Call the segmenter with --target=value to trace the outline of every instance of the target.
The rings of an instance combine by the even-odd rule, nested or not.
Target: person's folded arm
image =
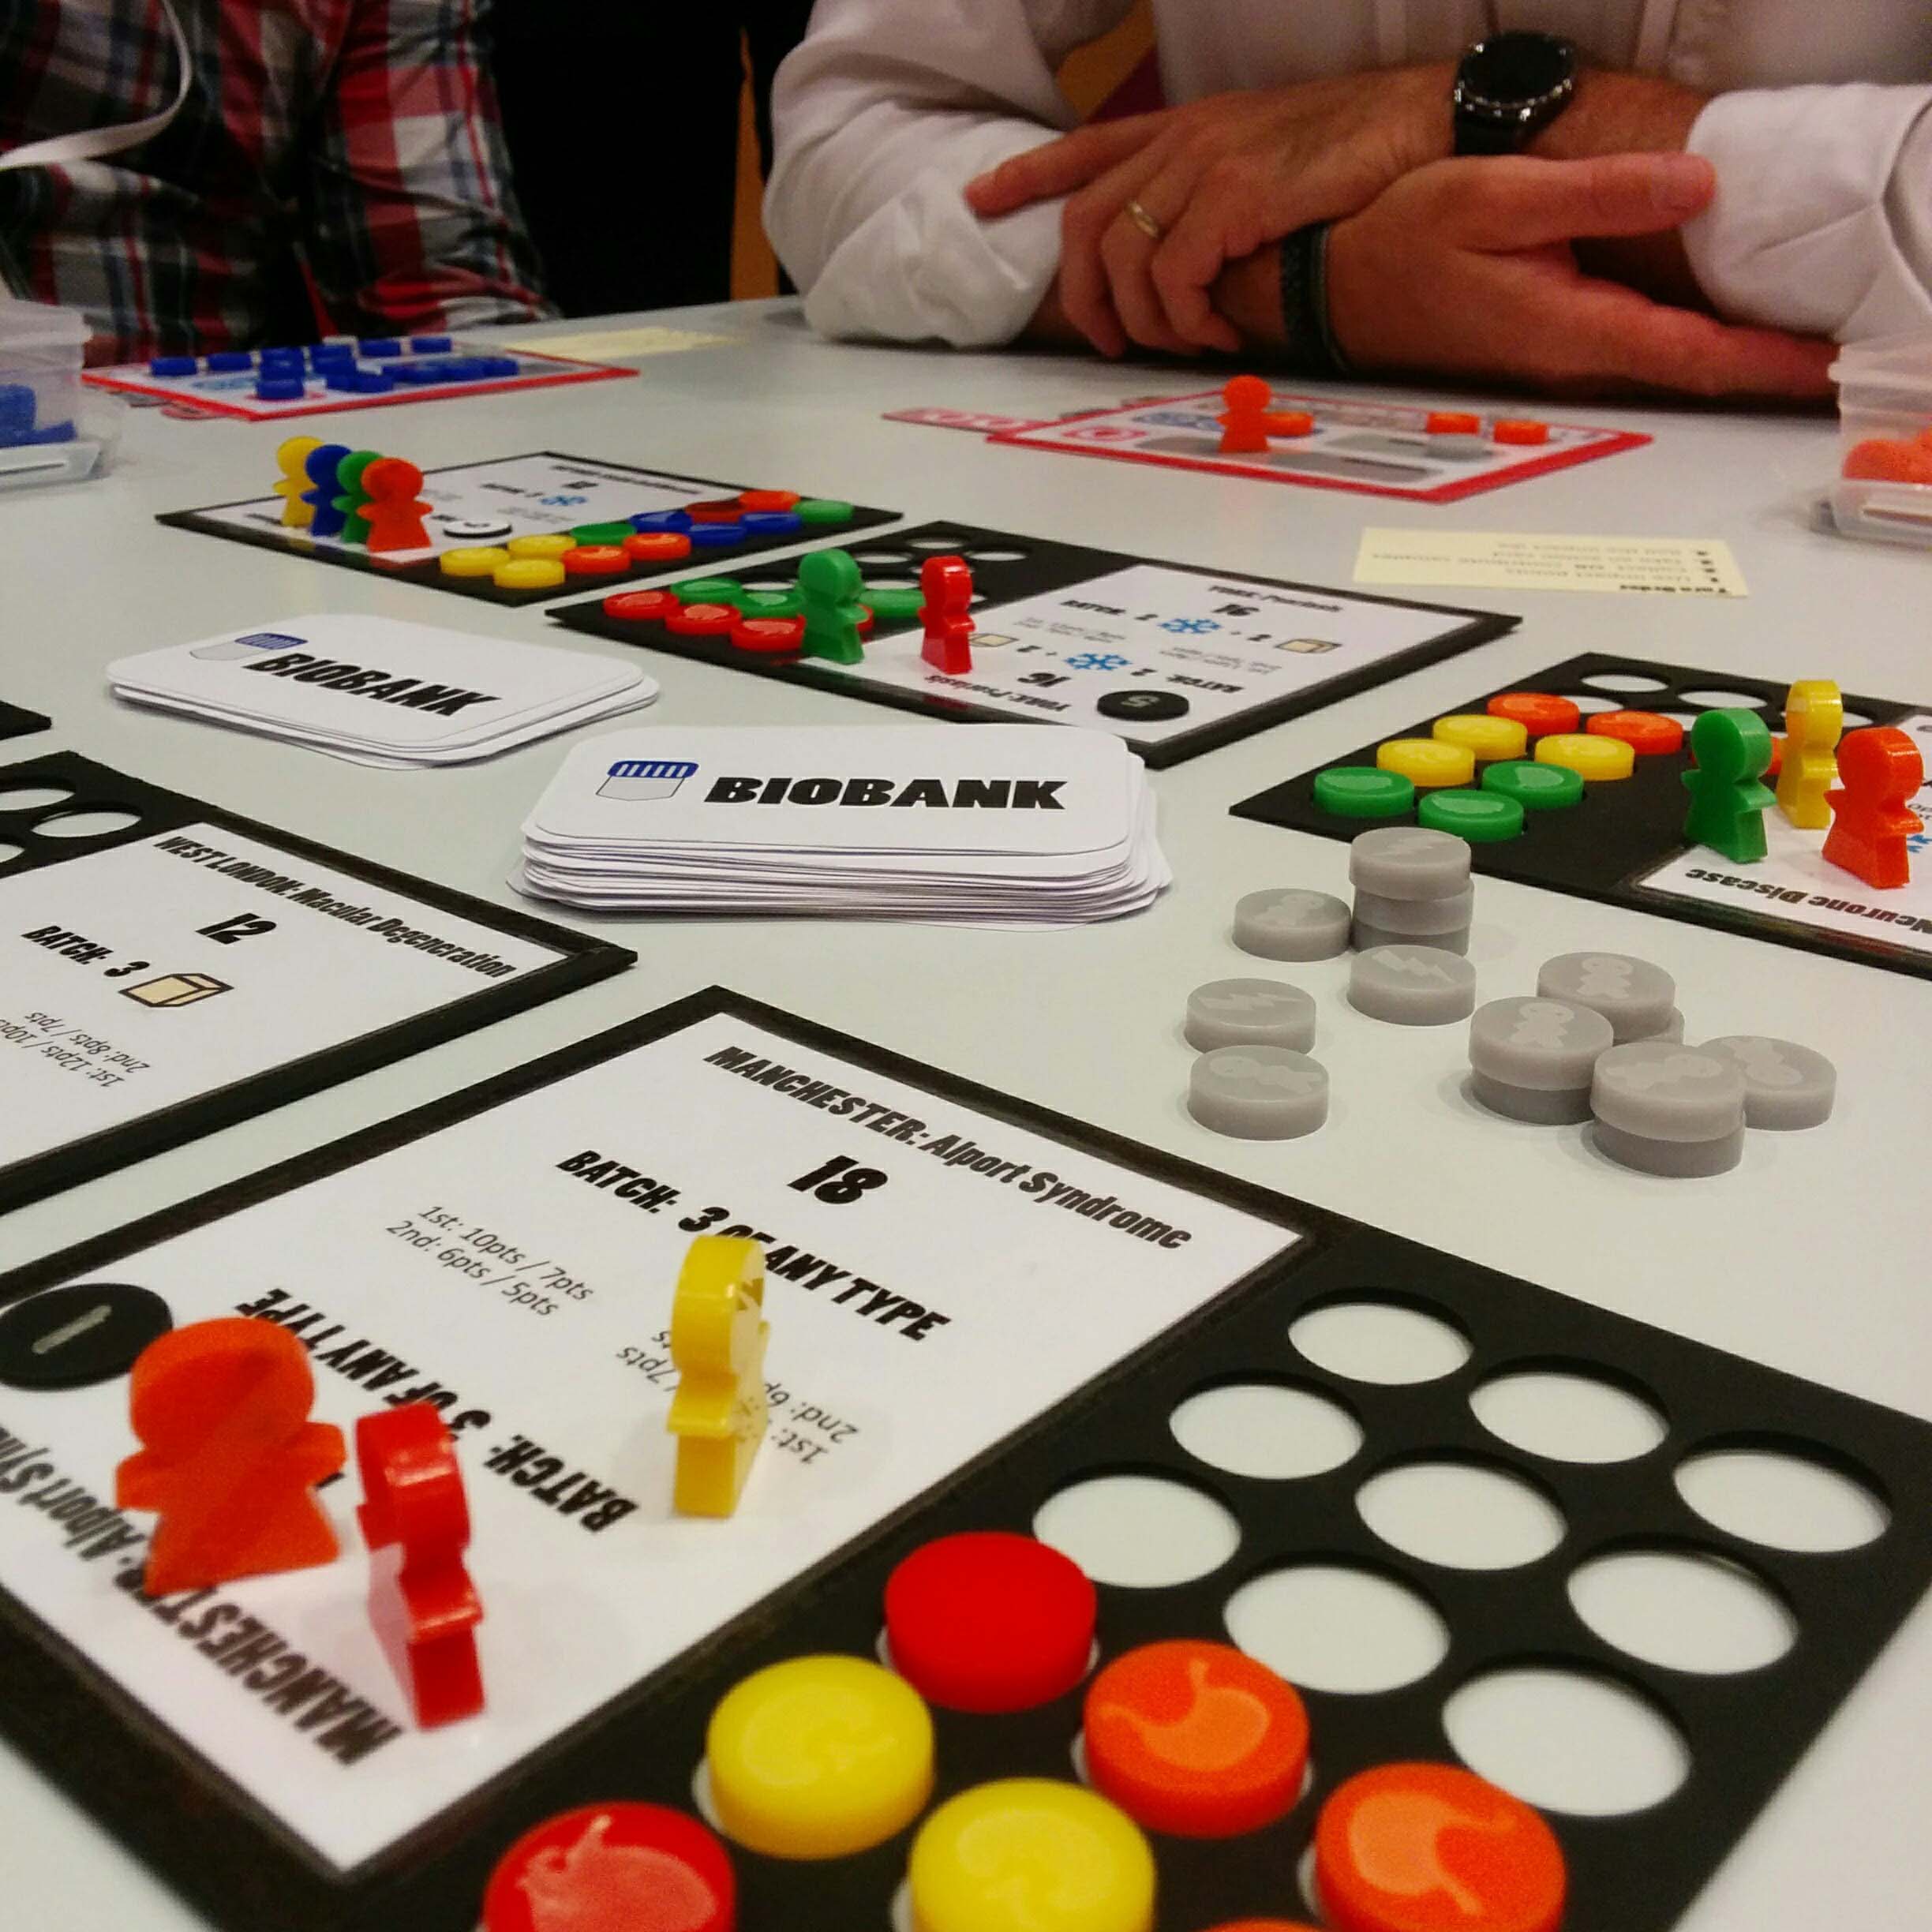
[[[779,256],[805,294],[807,319],[829,336],[943,340],[963,347],[1004,343],[1021,334],[1046,298],[1059,263],[1059,206],[1044,203],[996,222],[982,223],[967,207],[962,192],[968,181],[1072,125],[1076,117],[1054,80],[1065,53],[1107,31],[1129,12],[1132,0],[820,0],[808,37],[781,66],[773,94],[777,156],[765,204],[766,227]]]
[[[1827,335],[1841,342],[1932,327],[1932,87],[1848,84],[1744,91],[1716,96],[1701,112],[1690,134],[1689,148],[1713,163],[1720,185],[1712,206],[1683,231],[1690,264],[1713,306],[1728,318]]]

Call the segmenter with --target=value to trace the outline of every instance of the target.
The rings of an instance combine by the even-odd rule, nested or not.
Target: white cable
[[[55,166],[100,158],[135,147],[162,133],[178,115],[189,98],[195,77],[189,45],[173,0],[159,0],[172,33],[180,71],[179,84],[174,102],[162,111],[134,122],[62,134],[29,143],[0,155],[0,170],[34,166]]]

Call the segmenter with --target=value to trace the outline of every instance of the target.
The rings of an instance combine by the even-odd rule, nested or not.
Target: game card
[[[480,1024],[629,964],[629,953],[242,821],[66,754],[0,769],[0,1208],[17,1203]],[[137,822],[96,839],[61,837],[58,825],[98,801],[131,811]]]
[[[279,1323],[310,1350],[319,1418],[343,1428],[384,1403],[432,1401],[457,1436],[474,1529],[469,1566],[487,1611],[480,1636],[488,1709],[462,1725],[421,1732],[363,1609],[369,1565],[354,1526],[354,1478],[324,1492],[345,1551],[335,1564],[151,1601],[138,1589],[150,1519],[104,1509],[86,1533],[35,1509],[0,1509],[0,1582],[197,1757],[339,1873],[373,1859],[808,1571],[1128,1354],[1298,1245],[1297,1232],[923,1081],[810,1037],[813,1030],[714,992],[432,1109],[362,1156],[354,1142],[208,1204],[157,1235],[136,1228],[101,1267],[165,1299],[176,1324],[242,1313]],[[769,1431],[736,1516],[720,1521],[673,1515],[668,1316],[682,1257],[696,1234],[750,1234],[766,1245]],[[132,1450],[124,1380],[73,1390],[0,1390],[0,1464],[24,1444],[52,1481],[110,1496],[117,1462]]]

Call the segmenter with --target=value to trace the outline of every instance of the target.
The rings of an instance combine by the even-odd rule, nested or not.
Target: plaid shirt
[[[493,92],[483,69],[487,0],[175,0],[193,58],[194,86],[179,114],[157,137],[104,160],[0,172],[0,275],[20,294],[84,309],[97,332],[88,359],[98,362],[310,339],[334,331],[367,336],[531,319],[549,313],[510,191]],[[0,6],[0,153],[31,140],[154,114],[173,100],[179,80],[172,36],[157,0],[8,0]]]

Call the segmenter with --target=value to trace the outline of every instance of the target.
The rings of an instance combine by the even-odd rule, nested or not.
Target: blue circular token
[[[735,545],[744,541],[747,532],[741,522],[710,523],[694,523],[687,532],[695,548],[721,548]]]
[[[515,358],[510,356],[498,356],[477,358],[477,365],[481,374],[490,379],[502,379],[516,376],[521,373],[521,365]]]
[[[276,373],[260,374],[256,383],[255,394],[257,400],[264,402],[286,402],[301,399],[306,392],[306,383],[301,375]]]
[[[354,372],[353,387],[354,392],[365,394],[386,394],[392,391],[395,385],[395,379],[381,370],[370,369],[360,369]]]
[[[212,373],[232,373],[251,369],[254,365],[252,353],[244,350],[226,350],[211,353],[207,358],[207,368]]]
[[[425,354],[447,354],[453,346],[452,338],[445,334],[412,336],[410,346],[416,352]]]
[[[364,339],[360,344],[360,353],[371,360],[398,357],[404,352],[401,339],[391,338]]]
[[[322,372],[326,387],[331,391],[354,394],[360,389],[361,373],[354,364],[338,365],[331,363]]]
[[[793,534],[803,529],[803,520],[793,512],[749,511],[742,518],[743,527],[747,534],[769,536]]]
[[[149,372],[153,376],[176,377],[191,376],[199,373],[200,365],[197,358],[190,354],[155,357],[149,363]]]
[[[692,519],[682,509],[662,511],[633,514],[628,519],[634,530],[640,534],[656,532],[688,533],[693,527]]]

